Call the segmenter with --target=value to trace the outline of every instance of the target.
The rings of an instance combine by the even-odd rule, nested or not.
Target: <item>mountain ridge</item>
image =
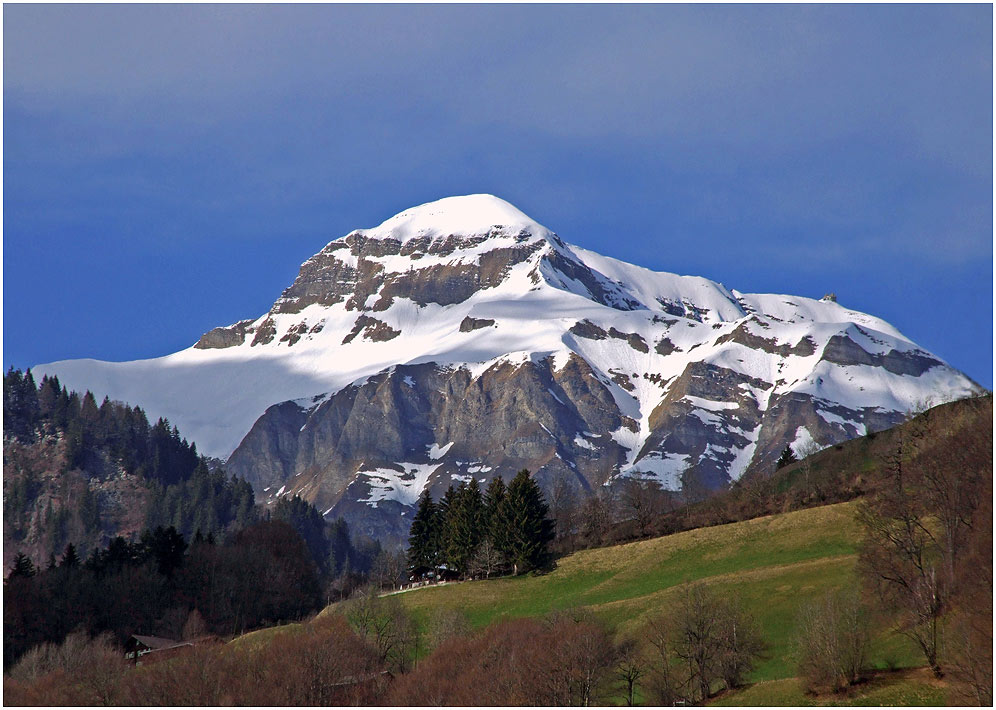
[[[302,265],[298,276],[263,316],[210,330],[192,347],[164,358],[126,363],[67,361],[36,367],[70,384],[138,403],[178,424],[208,454],[229,458],[230,468],[252,481],[259,495],[301,493],[323,510],[377,511],[371,532],[404,513],[410,485],[439,488],[477,474],[511,476],[513,466],[528,467],[550,486],[559,479],[586,493],[618,476],[639,476],[678,490],[692,474],[712,488],[771,464],[784,446],[826,445],[889,426],[922,400],[950,401],[979,391],[976,384],[878,318],[845,308],[833,299],[738,292],[702,277],[655,272],[575,247],[498,197],[473,195],[447,198],[406,210],[369,230],[356,230],[330,242]],[[454,444],[454,450],[434,459],[428,454]],[[397,415],[399,410],[423,418],[418,424]],[[489,428],[490,442],[474,433],[480,425]]]

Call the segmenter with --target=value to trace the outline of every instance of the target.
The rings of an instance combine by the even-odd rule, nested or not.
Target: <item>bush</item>
[[[36,646],[23,655],[10,672],[12,695],[7,697],[8,704],[77,705],[113,705],[118,698],[118,679],[127,666],[122,652],[113,642],[109,633],[92,638],[80,630],[68,635],[61,644],[44,643]],[[72,682],[66,683],[61,680],[69,678]]]
[[[799,674],[810,692],[830,691],[836,692],[858,681],[864,668],[869,640],[868,624],[858,599],[854,594],[828,592],[822,600],[807,605],[802,611],[798,625],[799,631]]]
[[[385,702],[396,705],[541,706],[592,705],[597,701],[596,690],[608,676],[613,664],[614,648],[605,631],[584,613],[561,613],[542,621],[534,619],[509,620],[489,627],[475,636],[451,636],[409,674],[396,678]]]
[[[730,689],[740,686],[765,648],[758,626],[750,615],[739,605],[716,594],[701,584],[685,586],[672,610],[652,620],[645,629],[645,638],[652,650],[646,687],[651,698],[660,705],[669,705],[681,700],[688,702],[703,702],[711,696],[715,687],[721,683]]]

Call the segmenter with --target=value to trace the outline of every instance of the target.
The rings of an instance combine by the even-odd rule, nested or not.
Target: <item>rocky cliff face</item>
[[[508,479],[524,467],[536,472],[542,485],[561,478],[582,495],[605,482],[625,462],[626,450],[605,432],[638,425],[618,412],[611,394],[583,359],[573,356],[558,370],[552,358],[517,363],[497,362],[476,376],[467,368],[442,367],[434,364],[397,366],[325,397],[279,404],[267,409],[228,461],[229,471],[245,477],[268,498],[297,494],[315,502],[326,514],[346,516],[365,533],[396,540],[408,531],[405,516],[426,486],[438,497],[450,485],[476,478],[483,484],[498,474]]]
[[[890,425],[921,400],[949,401],[978,391],[978,386],[881,320],[846,308],[834,300],[736,292],[707,279],[653,272],[572,246],[510,205],[492,196],[477,195],[430,202],[332,242],[303,264],[296,280],[261,317],[210,331],[188,350],[155,360],[117,364],[75,360],[35,369],[57,374],[68,385],[128,400],[179,425],[208,455],[229,456],[228,469],[248,479],[264,499],[300,493],[329,515],[345,515],[356,525],[387,540],[403,537],[417,496],[427,486],[437,495],[453,482],[532,470],[546,486],[560,480],[583,492],[628,476],[651,479],[672,490],[691,484],[718,487],[751,471],[770,470],[784,446],[828,445]]]

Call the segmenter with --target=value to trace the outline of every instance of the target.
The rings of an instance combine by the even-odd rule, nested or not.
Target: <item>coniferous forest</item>
[[[163,418],[150,425],[142,409],[106,399],[99,406],[91,393],[69,392],[55,377],[44,377],[37,385],[30,370],[25,373],[11,369],[4,376],[5,498],[4,516],[5,536],[18,549],[29,549],[37,561],[62,552],[70,541],[84,554],[109,542],[119,532],[138,534],[142,529],[171,526],[188,538],[199,530],[205,535],[251,524],[255,500],[250,485],[227,476],[221,467],[214,467]]]
[[[314,507],[299,498],[283,498],[264,512],[257,508],[251,486],[200,455],[165,419],[150,425],[143,410],[106,399],[98,406],[91,392],[81,396],[46,376],[37,385],[31,373],[11,369],[4,377],[4,527],[12,558],[7,571],[4,602],[4,659],[6,668],[37,644],[62,642],[72,631],[93,635],[107,632],[119,644],[134,633],[180,638],[189,623],[206,633],[231,634],[308,614],[364,583],[381,551],[377,542],[353,538],[344,520],[326,521]]]
[[[506,573],[518,574],[545,567],[550,561],[549,545],[554,538],[554,523],[548,516],[549,509],[538,485],[527,470],[521,470],[506,487],[501,477],[493,478],[483,495],[475,479],[456,488],[451,486],[437,503],[426,490],[420,498],[409,536],[408,565],[414,578],[442,572],[463,578],[484,577]]]

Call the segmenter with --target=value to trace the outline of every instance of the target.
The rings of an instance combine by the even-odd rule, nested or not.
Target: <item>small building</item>
[[[185,647],[191,647],[193,643],[153,636],[139,635],[130,636],[125,645],[125,658],[138,663],[138,659],[152,653],[159,653]]]

